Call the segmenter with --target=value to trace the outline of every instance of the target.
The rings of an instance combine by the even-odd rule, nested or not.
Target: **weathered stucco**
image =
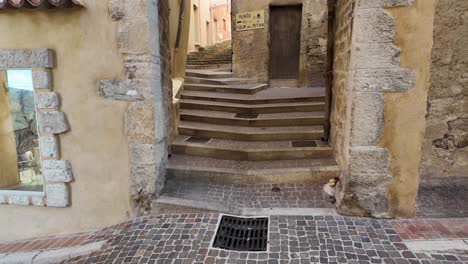
[[[265,10],[265,29],[260,29],[236,32],[233,25],[232,37],[233,49],[233,70],[235,74],[241,77],[255,78],[263,82],[268,81],[269,43],[269,5],[292,5],[303,4],[300,54],[299,77],[299,86],[308,86],[325,87],[325,81],[326,60],[327,38],[327,0],[258,0],[254,1],[240,0],[232,2],[232,24],[235,25],[235,18],[237,13],[261,10]]]
[[[60,135],[61,157],[73,163],[74,180],[71,184],[71,208],[26,207],[7,205],[0,205],[0,240],[15,240],[30,237],[82,231],[108,226],[125,220],[130,210],[129,194],[130,186],[129,176],[130,172],[128,146],[122,125],[127,103],[108,100],[98,97],[97,82],[102,79],[118,79],[123,77],[123,63],[117,45],[117,25],[109,18],[107,1],[94,1],[86,0],[84,9],[46,10],[18,10],[2,11],[0,18],[0,48],[31,48],[46,47],[55,50],[57,66],[53,71],[53,89],[61,95],[61,110],[66,113],[71,129],[68,133]]]
[[[416,212],[416,200],[419,178],[418,168],[421,157],[421,149],[425,126],[426,104],[430,78],[430,65],[432,45],[432,32],[436,0],[417,0],[414,5],[404,8],[396,8],[388,10],[395,18],[397,23],[395,44],[401,49],[401,66],[415,72],[417,77],[414,88],[404,93],[385,93],[385,124],[382,145],[388,148],[391,157],[390,162],[390,173],[392,177],[392,183],[389,190],[390,211],[392,216],[399,217],[414,217]]]
[[[468,177],[468,29],[468,1],[446,0],[439,0],[436,9],[434,25],[434,45],[432,54],[431,83],[427,107],[427,121],[423,147],[423,157],[420,169],[422,180],[431,180],[431,178],[448,177]]]

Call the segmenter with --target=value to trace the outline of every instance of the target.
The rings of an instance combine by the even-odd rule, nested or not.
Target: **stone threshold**
[[[24,263],[37,264],[47,264],[58,263],[74,258],[85,256],[100,250],[104,245],[107,241],[102,241],[79,246],[50,250],[39,251],[21,252],[14,253],[8,254],[0,254],[0,264]]]

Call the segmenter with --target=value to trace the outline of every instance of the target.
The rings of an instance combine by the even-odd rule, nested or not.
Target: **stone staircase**
[[[270,88],[265,84],[248,79],[235,78],[232,72],[215,69],[186,69],[186,81],[180,100],[180,119],[178,129],[179,134],[172,143],[167,175],[167,184],[162,196],[156,202],[156,208],[165,213],[211,211],[231,213],[248,212],[266,212],[260,208],[234,208],[225,194],[220,194],[217,190],[242,188],[242,185],[254,190],[256,186],[275,185],[283,194],[273,198],[283,205],[276,209],[287,210],[293,204],[300,204],[293,199],[301,199],[292,192],[286,192],[292,188],[303,189],[312,184],[319,187],[309,191],[322,194],[321,186],[331,178],[339,177],[339,169],[333,157],[332,149],[321,140],[324,135],[324,125],[325,89],[321,87],[313,88]],[[214,196],[206,195],[205,192],[214,193]],[[218,198],[224,202],[217,203]]]
[[[209,47],[205,48],[200,48],[199,51],[188,54],[187,61],[187,69],[203,69],[224,68],[226,69],[230,67],[232,62],[232,53],[231,44],[230,40],[225,42],[219,43]]]

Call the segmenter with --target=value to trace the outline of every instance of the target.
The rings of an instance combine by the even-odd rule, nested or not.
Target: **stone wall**
[[[165,183],[165,168],[168,156],[168,147],[172,130],[172,84],[170,75],[171,55],[169,44],[169,7],[168,0],[140,0],[136,1],[110,0],[109,5],[110,16],[118,22],[119,42],[120,52],[124,57],[124,63],[126,71],[126,79],[120,80],[101,80],[99,87],[101,97],[110,99],[129,102],[124,121],[125,129],[129,144],[132,182],[131,195],[136,215],[151,212],[153,199],[157,198]]]
[[[349,149],[350,113],[349,102],[350,91],[348,90],[349,68],[351,48],[354,1],[344,0],[339,0],[336,2],[334,31],[335,32],[334,56],[332,109],[330,121],[331,125],[330,138],[330,142],[333,148],[336,160],[341,167],[345,168],[349,159]]]
[[[285,5],[302,4],[303,8],[300,55],[299,78],[299,86],[325,86],[326,57],[327,39],[327,0],[310,0],[306,1],[298,0],[259,0],[253,1],[237,0],[232,2],[232,22],[233,28],[232,32],[233,52],[233,70],[236,75],[242,77],[255,78],[263,82],[268,81],[269,41],[269,5]],[[261,9],[265,10],[266,22],[265,28],[261,29],[237,32],[235,29],[235,18],[237,13],[242,12],[256,11]]]
[[[468,1],[446,0],[440,0],[437,5],[434,26],[434,43],[432,55],[431,82],[428,101],[426,118],[427,122],[423,148],[423,158],[420,168],[421,177],[426,180],[436,177],[468,177],[468,29]]]
[[[396,19],[385,9],[411,5],[415,2],[411,0],[378,0],[360,0],[355,2],[354,10],[345,12],[347,1],[338,1],[337,24],[343,27],[343,21],[349,21],[353,16],[349,63],[346,71],[346,64],[341,61],[341,57],[347,58],[341,51],[346,48],[346,42],[336,44],[338,52],[335,56],[335,70],[336,74],[334,82],[333,94],[337,93],[338,98],[334,98],[332,120],[332,143],[335,147],[338,143],[343,146],[336,149],[342,172],[337,207],[339,212],[346,215],[381,217],[390,217],[389,188],[392,182],[391,165],[391,159],[388,149],[381,142],[383,137],[384,127],[389,122],[384,114],[386,108],[385,97],[386,93],[405,93],[414,86],[416,78],[414,72],[402,68],[400,64],[400,49],[394,44],[396,33]],[[343,32],[338,31],[337,40],[343,39]]]

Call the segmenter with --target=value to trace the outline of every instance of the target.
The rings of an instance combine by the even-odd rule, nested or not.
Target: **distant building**
[[[231,0],[192,0],[191,3],[190,27],[189,48],[188,47],[189,52],[195,51],[200,47],[204,47],[213,45],[231,39]]]

